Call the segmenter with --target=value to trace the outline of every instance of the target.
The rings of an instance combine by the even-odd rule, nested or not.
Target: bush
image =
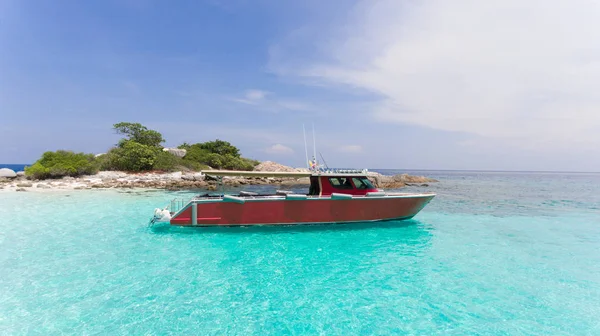
[[[89,175],[97,173],[98,169],[98,165],[93,154],[75,153],[71,151],[60,150],[55,152],[49,151],[45,152],[40,159],[31,166],[25,168],[25,172],[26,176],[36,179],[57,178],[68,176],[72,176]]]
[[[178,147],[188,150],[183,160],[195,162],[215,168],[219,169],[242,170],[252,170],[259,162],[255,160],[248,159],[240,157],[239,150],[228,142],[218,140],[210,142],[193,144],[194,145],[183,144]]]
[[[252,159],[246,158],[240,158],[241,162],[242,160],[242,165],[249,169],[244,169],[247,170],[254,170],[255,167],[261,163],[260,161]]]
[[[200,163],[208,164],[208,158],[211,153],[200,146],[202,144],[196,144],[189,146],[186,150],[186,154],[184,158],[185,160],[192,161]]]
[[[217,139],[218,140],[197,144],[200,148],[205,150],[211,153],[222,155],[230,155],[234,157],[240,157],[239,149],[228,142]]]
[[[159,152],[153,165],[153,169],[157,170],[168,171],[172,171],[176,169],[179,165],[180,167],[182,159],[168,152],[162,151]]]
[[[106,153],[100,156],[96,159],[98,163],[99,170],[104,171],[121,170],[116,166],[118,166],[117,162],[118,156],[117,149],[113,148]]]
[[[144,145],[134,141],[128,140],[122,142],[121,146],[110,150],[107,154],[101,156],[102,159],[100,165],[101,169],[106,170],[141,171],[152,170],[155,163],[160,152],[160,150],[155,147]]]
[[[170,153],[169,152],[161,151],[157,156],[156,160],[154,164],[153,169],[163,171],[173,171],[188,170],[192,170],[196,171],[208,168],[207,166],[194,161],[185,160]]]
[[[189,150],[191,146],[191,145],[186,142],[184,142],[184,143],[178,146],[177,148],[182,149],[184,149]]]

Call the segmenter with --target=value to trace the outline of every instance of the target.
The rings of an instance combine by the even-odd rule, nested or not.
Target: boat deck
[[[224,195],[220,194],[207,194],[194,196],[191,200],[196,201],[201,201],[206,200],[206,201],[223,199],[225,196],[239,198],[246,200],[267,200],[288,199],[295,196],[310,199],[329,199],[336,196],[345,195],[349,198],[362,198],[385,197],[424,197],[434,195],[436,193],[391,193],[387,192],[371,193],[368,195],[353,195],[345,194],[323,195],[312,195],[304,193],[286,193],[264,194],[244,192],[241,192],[237,194],[228,194]]]
[[[368,199],[397,198],[411,198],[430,197],[435,195],[435,193],[399,193],[375,192],[364,195],[335,194],[329,195],[311,195],[303,193],[283,192],[278,192],[274,194],[262,194],[242,191],[236,194],[206,194],[194,196],[190,199],[183,199],[181,198],[173,199],[168,207],[171,213],[176,213],[187,207],[190,203],[200,203],[222,201],[241,203],[258,201],[301,200],[317,200]]]

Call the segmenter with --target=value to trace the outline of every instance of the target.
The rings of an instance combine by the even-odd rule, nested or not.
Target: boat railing
[[[172,200],[171,201],[168,208],[171,213],[176,213],[178,212],[186,206],[190,201],[190,199],[182,198],[176,198]]]

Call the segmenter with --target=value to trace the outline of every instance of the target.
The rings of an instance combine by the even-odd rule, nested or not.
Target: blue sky
[[[104,152],[120,138],[111,131],[112,124],[122,121],[139,122],[164,134],[168,146],[223,138],[240,147],[245,156],[297,166],[305,165],[302,128],[304,122],[310,137],[312,123],[316,124],[317,147],[331,166],[382,168],[600,171],[600,96],[595,92],[600,83],[600,23],[596,23],[600,9],[589,1],[577,0],[567,5],[557,0],[528,2],[491,0],[487,2],[430,0],[421,2],[386,0],[362,1],[301,1],[243,0],[169,1],[147,0],[71,1],[0,1],[0,163],[31,163],[47,150],[66,149],[97,153]]]

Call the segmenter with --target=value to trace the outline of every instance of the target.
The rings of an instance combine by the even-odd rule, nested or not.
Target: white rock
[[[163,148],[163,151],[168,152],[173,155],[178,157],[182,158],[186,155],[187,151],[185,149],[173,148]]]
[[[123,178],[128,176],[128,174],[124,172],[118,171],[100,171],[93,177],[98,178],[104,180],[114,180],[119,178]]]
[[[19,171],[17,172],[16,173],[16,174],[18,177],[25,176],[25,172],[23,171]]]
[[[93,184],[98,184],[103,182],[103,180],[99,178],[92,178],[88,179],[83,180],[85,181]]]
[[[189,173],[184,175],[183,174],[181,178],[184,180],[189,181],[203,181],[205,177],[203,173],[198,172],[196,173]]]
[[[164,177],[167,179],[174,180],[181,180],[182,178],[182,172],[174,172],[172,173],[168,174]],[[161,179],[160,177],[157,179]]]
[[[10,178],[14,178],[18,176],[17,175],[12,169],[5,168],[1,168],[0,171],[0,177]]]

